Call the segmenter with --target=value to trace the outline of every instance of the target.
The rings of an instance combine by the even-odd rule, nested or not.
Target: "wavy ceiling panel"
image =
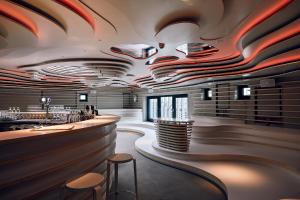
[[[35,22],[31,18],[26,15],[22,11],[12,4],[9,3],[5,1],[1,1],[0,4],[0,15],[1,15],[10,19],[23,26],[29,30],[34,34],[37,36],[39,36],[39,31],[37,26]]]
[[[79,15],[90,24],[93,29],[94,31],[96,27],[96,25],[95,21],[92,15],[86,10],[81,5],[77,0],[54,0],[57,2],[68,8],[74,12]]]
[[[0,87],[66,87],[75,88],[111,86],[116,87],[147,87],[151,88],[174,87],[198,83],[206,81],[230,78],[242,78],[242,74],[251,74],[250,78],[256,74],[267,74],[283,73],[281,69],[294,70],[298,69],[290,63],[298,62],[298,57],[300,45],[300,1],[284,0],[271,0],[267,2],[262,0],[249,1],[221,0],[214,1],[196,0],[174,2],[170,0],[163,2],[156,0],[144,2],[136,0],[117,1],[67,0],[57,0],[40,2],[32,0],[22,1],[14,0],[0,1],[0,32],[1,36],[0,45]],[[186,49],[177,48],[186,44]]]
[[[249,69],[239,71],[235,72],[217,73],[210,74],[206,75],[195,75],[187,76],[187,77],[172,81],[170,81],[162,83],[156,83],[148,85],[149,86],[155,87],[160,86],[158,87],[168,86],[172,85],[172,86],[186,82],[193,81],[191,80],[203,79],[219,77],[242,76],[241,75],[247,74],[248,75],[257,71],[262,70],[273,67],[281,67],[282,63],[283,64],[298,62],[299,64],[300,58],[300,49],[296,49],[296,50],[276,56],[276,57],[265,60],[261,62],[255,66]]]
[[[48,13],[42,9],[39,8],[25,1],[15,0],[8,0],[11,2],[22,7],[38,14],[52,22],[58,26],[63,30],[66,32],[66,28],[64,24],[57,19],[49,13]]]

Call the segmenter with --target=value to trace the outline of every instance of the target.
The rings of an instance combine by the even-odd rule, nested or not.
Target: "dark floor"
[[[118,133],[116,153],[123,152],[132,154],[137,159],[138,183],[140,200],[223,200],[225,199],[222,192],[216,187],[214,185],[198,176],[173,168],[161,164],[153,161],[143,156],[136,151],[134,147],[134,142],[139,136],[133,134],[121,132],[122,133]],[[119,167],[119,190],[129,190],[134,191],[134,180],[132,162],[128,163],[122,164]],[[120,200],[131,200],[135,198],[127,193],[120,193],[117,198],[111,196],[111,200],[117,199]]]

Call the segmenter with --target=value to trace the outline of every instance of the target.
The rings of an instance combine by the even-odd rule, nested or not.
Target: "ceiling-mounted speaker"
[[[276,82],[275,79],[262,79],[264,80],[260,80],[260,86],[261,88],[274,87],[276,86]]]
[[[165,43],[159,43],[159,48],[162,49],[165,47]]]

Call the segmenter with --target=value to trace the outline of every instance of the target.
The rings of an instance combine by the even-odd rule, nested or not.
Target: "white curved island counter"
[[[155,125],[157,142],[159,146],[165,148],[177,151],[188,151],[189,149],[190,141],[191,137],[193,120],[185,119],[161,118],[157,118],[159,119],[155,119]]]
[[[69,124],[50,126],[38,129],[30,129],[14,131],[1,132],[0,135],[0,199],[59,199],[62,192],[63,185],[68,181],[81,175],[88,172],[97,172],[106,176],[106,158],[115,152],[116,124],[120,118],[116,116],[106,116],[100,116],[93,119]],[[86,199],[90,194],[87,190],[86,192],[76,193],[76,198],[73,193],[68,193],[66,197],[77,199]],[[103,186],[103,195],[105,190],[105,186]]]

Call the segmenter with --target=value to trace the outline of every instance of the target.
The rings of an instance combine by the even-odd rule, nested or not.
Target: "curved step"
[[[203,161],[243,161],[250,162],[267,165],[276,166],[292,171],[300,175],[300,172],[298,168],[277,160],[271,159],[269,158],[252,155],[243,154],[225,153],[202,153],[182,152],[174,151],[160,146],[155,142],[153,142],[152,145],[155,150],[168,157],[169,157],[182,160]]]
[[[266,165],[258,165],[258,164],[241,161],[220,161],[218,160],[214,161],[206,160],[199,161],[176,159],[169,155],[166,155],[153,147],[153,141],[155,141],[155,133],[153,129],[141,128],[137,126],[128,127],[117,127],[124,131],[128,130],[133,130],[136,134],[143,135],[142,137],[136,140],[135,145],[136,150],[145,156],[149,158],[167,165],[197,174],[210,180],[221,188],[223,188],[223,192],[227,192],[229,200],[247,200],[258,199],[271,200],[278,199],[289,196],[288,194],[295,195],[298,191],[294,190],[298,188],[288,186],[291,184],[294,185],[300,185],[300,179],[299,174],[294,173],[291,171],[286,171],[286,168],[276,167],[270,167],[270,164]],[[273,188],[277,188],[275,192]]]

